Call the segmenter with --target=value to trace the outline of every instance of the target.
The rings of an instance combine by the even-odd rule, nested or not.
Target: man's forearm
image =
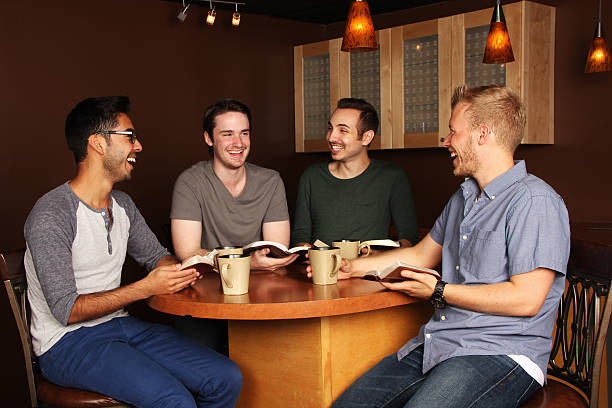
[[[510,281],[492,284],[478,285],[461,285],[447,284],[444,291],[444,296],[448,304],[466,309],[489,314],[512,316],[535,316],[541,308],[552,285],[556,273],[547,269],[540,268],[527,273],[511,277]]]
[[[89,294],[82,294],[78,296],[73,306],[68,322],[70,324],[86,321],[104,316],[120,309],[136,301],[148,298],[151,294],[147,292],[141,283],[143,281],[138,281],[129,285],[109,291]]]

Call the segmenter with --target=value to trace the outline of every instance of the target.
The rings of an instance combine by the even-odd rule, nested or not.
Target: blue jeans
[[[89,390],[104,394],[137,407],[233,407],[237,401],[242,384],[242,376],[237,366],[228,358],[202,346],[166,326],[144,322],[132,317],[122,317],[91,327],[83,327],[65,335],[49,350],[39,357],[41,371],[47,379],[61,386]]]
[[[369,408],[382,407],[463,408],[518,407],[525,401],[541,386],[513,360],[507,356],[499,355],[454,357],[441,362],[424,375],[422,371],[423,351],[422,345],[398,362],[396,353],[386,357],[354,382],[334,403],[332,407],[365,407]]]

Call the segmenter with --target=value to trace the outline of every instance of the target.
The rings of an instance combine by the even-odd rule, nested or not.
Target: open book
[[[372,240],[364,241],[360,243],[360,247],[364,247],[369,246],[373,248],[374,249],[385,249],[396,248],[400,247],[400,244],[396,241],[394,241],[390,239],[374,239],[376,240]]]
[[[400,247],[399,242],[388,239],[374,239],[376,240],[371,240],[360,242],[360,248],[366,247],[368,246],[374,249],[385,249],[396,248]],[[317,239],[313,244],[314,246],[319,247],[324,247],[329,245]]]
[[[217,252],[218,251],[214,250],[203,256],[201,255],[194,255],[186,259],[181,265],[181,270],[190,267],[194,267],[199,268],[198,264],[204,266],[202,267],[213,269],[215,265],[214,263],[214,259]]]
[[[408,279],[400,275],[402,270],[407,270],[429,274],[435,276],[438,280],[442,278],[439,273],[432,269],[414,266],[400,261],[396,261],[382,270],[376,270],[367,272],[362,278],[365,279],[382,281],[387,282],[398,282],[407,280]]]
[[[265,248],[269,248],[270,250],[268,256],[276,258],[283,258],[288,256],[292,254],[304,252],[308,251],[309,247],[307,246],[297,246],[289,249],[282,244],[277,242],[269,241],[256,241],[246,245],[242,247],[244,253],[249,253],[253,251]]]

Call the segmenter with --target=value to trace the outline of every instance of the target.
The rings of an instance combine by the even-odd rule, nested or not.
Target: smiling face
[[[459,103],[454,107],[449,124],[450,131],[442,146],[448,149],[453,160],[454,169],[453,174],[457,176],[473,177],[479,169],[480,164],[475,147],[475,137],[477,132],[472,129],[465,117],[465,113],[468,107],[467,103]]]
[[[215,126],[213,132],[213,140],[209,137],[208,132],[204,132],[205,141],[208,145],[213,147],[215,164],[220,165],[232,169],[236,169],[243,167],[250,150],[250,124],[246,114],[239,112],[229,111],[216,116],[214,120]]]
[[[139,140],[135,138],[135,143],[132,144],[129,136],[118,134],[109,134],[107,137],[107,147],[103,159],[103,165],[105,172],[113,182],[118,182],[131,179],[131,173],[136,164],[136,155],[142,150],[142,146]],[[134,127],[129,117],[125,114],[119,113],[116,118],[118,124],[112,130],[118,131],[133,130]]]
[[[370,142],[373,136],[374,131],[366,131],[360,138],[359,131],[360,111],[356,109],[336,109],[332,115],[328,123],[328,130],[326,138],[328,142],[333,160],[340,161],[346,161],[362,154],[367,154],[367,146]]]

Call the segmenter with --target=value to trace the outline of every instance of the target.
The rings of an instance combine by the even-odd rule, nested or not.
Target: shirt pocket
[[[466,283],[493,283],[507,281],[508,278],[505,231],[475,230],[468,241],[463,253],[462,260],[465,266],[462,269]]]

